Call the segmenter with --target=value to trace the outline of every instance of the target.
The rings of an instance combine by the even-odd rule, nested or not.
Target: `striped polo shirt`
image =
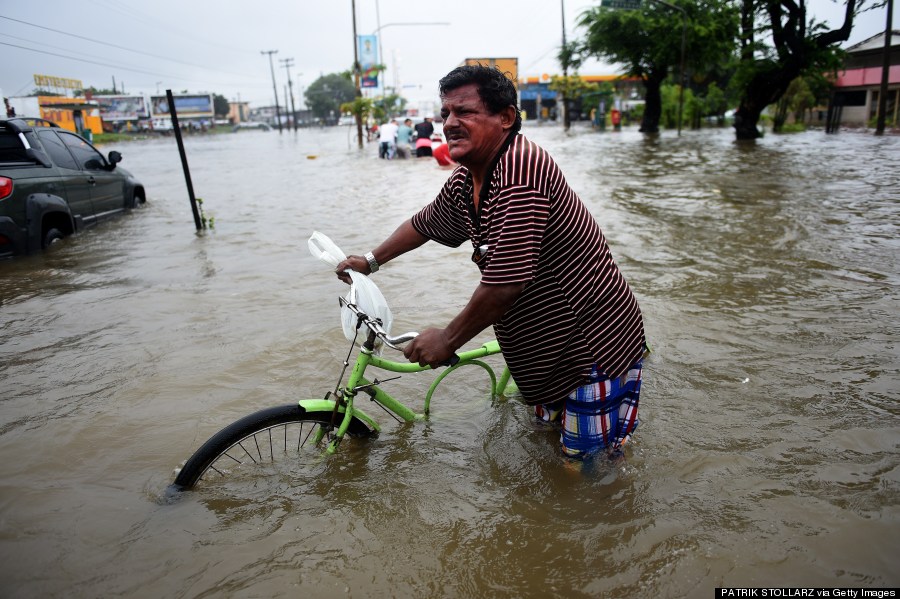
[[[421,235],[453,248],[468,240],[473,244],[473,256],[485,285],[525,283],[523,292],[494,328],[508,366],[527,404],[538,404],[559,400],[588,382],[593,365],[613,379],[621,375],[642,356],[645,342],[641,312],[634,296],[615,263],[600,227],[572,189],[548,153],[521,135],[513,135],[497,157],[486,196],[482,194],[478,215],[474,209],[472,179],[465,167],[457,167],[433,201],[412,217],[412,225]]]

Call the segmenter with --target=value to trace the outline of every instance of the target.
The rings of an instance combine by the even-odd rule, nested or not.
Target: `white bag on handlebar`
[[[315,230],[307,242],[312,256],[317,258],[335,267],[347,257],[340,248],[327,236]]]
[[[375,283],[367,276],[356,271],[348,270],[352,281],[351,292],[348,292],[347,300],[355,289],[356,301],[356,306],[370,317],[380,319],[384,330],[389,335],[392,323],[392,313],[383,295]],[[342,323],[345,337],[352,342],[355,336],[357,321],[356,315],[347,308],[342,307]],[[358,339],[360,343],[364,342],[369,329],[363,328]]]
[[[349,301],[354,290],[356,297],[356,306],[370,317],[380,319],[384,330],[389,334],[392,323],[392,313],[383,295],[375,283],[364,274],[347,270],[352,282],[351,289],[345,298]],[[334,267],[347,258],[344,253],[329,237],[315,230],[308,241],[309,250],[313,256]],[[356,337],[357,316],[344,306],[341,311],[342,326],[346,338],[351,341]],[[368,331],[362,330],[358,339],[361,344],[366,338]]]

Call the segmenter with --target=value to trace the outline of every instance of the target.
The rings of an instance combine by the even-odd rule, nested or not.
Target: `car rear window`
[[[32,159],[28,158],[26,154],[26,149],[16,132],[4,127],[0,129],[0,162],[7,163],[35,163]]]

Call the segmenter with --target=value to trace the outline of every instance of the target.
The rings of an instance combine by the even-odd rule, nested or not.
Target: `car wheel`
[[[136,192],[133,195],[132,203],[131,207],[135,209],[140,208],[145,204],[145,200],[143,196]]]
[[[63,233],[58,229],[54,228],[50,228],[45,234],[42,243],[42,248],[46,249],[59,241],[64,237]]]

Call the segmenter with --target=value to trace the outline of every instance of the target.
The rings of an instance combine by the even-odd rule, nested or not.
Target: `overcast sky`
[[[80,80],[87,86],[111,89],[113,82],[127,93],[155,94],[164,90],[219,93],[231,100],[241,99],[255,106],[272,105],[274,92],[268,56],[260,51],[279,50],[272,56],[280,104],[287,81],[284,59],[294,59],[290,71],[299,100],[299,92],[321,75],[350,69],[353,59],[352,0],[257,0],[246,2],[195,0],[0,0],[0,89],[4,96],[27,95],[34,87],[34,73]],[[358,35],[380,32],[388,85],[399,85],[412,105],[437,98],[436,81],[467,57],[517,57],[520,77],[559,73],[555,58],[562,36],[561,3],[554,0],[356,0]],[[850,44],[878,34],[885,27],[884,9],[866,14],[856,22]],[[568,38],[577,36],[576,22],[580,14],[599,0],[564,0]],[[834,0],[808,0],[817,18],[840,22],[843,4]],[[614,74],[615,67],[595,61],[582,66],[581,74]],[[893,17],[897,26],[899,9]]]

